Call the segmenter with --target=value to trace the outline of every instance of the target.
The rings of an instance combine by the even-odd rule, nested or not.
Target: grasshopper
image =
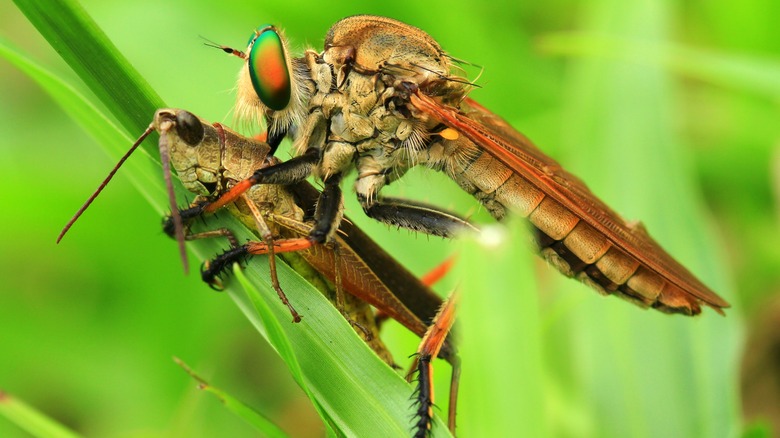
[[[255,186],[227,208],[248,226],[257,228],[264,241],[250,241],[240,246],[229,230],[222,229],[192,234],[189,229],[193,219],[201,216],[208,200],[223,193],[256,169],[273,164],[277,160],[267,157],[269,149],[267,143],[244,137],[219,124],[210,124],[183,110],[160,109],[156,113],[152,124],[170,149],[171,163],[187,189],[199,195],[191,206],[178,212],[186,230],[185,239],[224,236],[231,242],[232,248],[203,265],[202,276],[207,283],[220,288],[220,275],[235,262],[256,254],[270,254],[272,265],[271,274],[277,293],[290,310],[295,321],[300,321],[300,317],[289,302],[275,278],[274,255],[278,254],[309,279],[320,275],[327,283],[316,282],[331,299],[335,296],[337,307],[345,310],[345,302],[353,312],[343,314],[362,329],[369,343],[373,340],[367,325],[375,329],[362,304],[368,303],[423,338],[418,354],[418,402],[416,434],[425,433],[431,425],[432,388],[430,370],[432,358],[441,357],[453,364],[453,380],[450,395],[450,428],[454,431],[455,413],[459,367],[454,348],[447,338],[454,321],[454,297],[443,307],[440,298],[377,245],[364,233],[348,220],[343,221],[332,241],[321,245],[309,246],[307,237],[314,226],[308,218],[315,217],[319,192],[305,181],[290,186],[270,185]],[[164,229],[171,237],[175,237],[175,224],[172,214],[164,220]],[[352,296],[350,302],[339,293],[342,287]],[[382,345],[370,344],[381,355],[386,351]],[[352,320],[356,314],[362,317],[360,321]],[[302,266],[299,257],[306,261]]]
[[[322,245],[310,246],[306,237],[314,226],[310,220],[316,213],[319,192],[306,181],[287,186],[277,185],[255,186],[226,208],[248,227],[257,229],[262,240],[240,244],[229,229],[216,229],[194,232],[195,220],[203,215],[203,207],[257,169],[277,163],[269,154],[270,148],[266,142],[243,136],[218,123],[210,124],[182,109],[159,109],[147,129],[122,159],[117,168],[153,130],[160,134],[159,143],[172,205],[176,206],[168,166],[175,169],[184,187],[198,196],[188,208],[174,210],[163,221],[164,232],[181,241],[224,236],[230,243],[232,248],[203,265],[202,278],[215,289],[222,289],[221,277],[231,265],[255,254],[270,254],[272,285],[296,322],[302,318],[289,301],[276,278],[275,255],[279,255],[331,300],[375,352],[388,364],[393,365],[392,357],[378,335],[378,324],[370,305],[421,337],[434,330],[440,335],[421,344],[417,368],[422,378],[418,380],[417,431],[424,431],[431,426],[432,385],[428,378],[431,360],[438,356],[453,364],[450,422],[453,431],[459,366],[454,347],[448,338],[442,336],[437,314],[442,304],[442,299],[395,260],[348,220],[341,222],[341,227],[331,241]],[[115,173],[115,169],[62,231],[60,239],[97,196]],[[442,307],[451,316],[452,306]]]

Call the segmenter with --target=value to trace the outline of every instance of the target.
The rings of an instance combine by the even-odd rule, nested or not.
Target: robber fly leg
[[[295,157],[290,160],[256,170],[253,175],[246,179],[239,182],[228,191],[215,200],[203,206],[203,213],[212,213],[237,199],[251,187],[258,184],[271,184],[290,185],[304,180],[311,174],[314,167],[319,159],[320,152],[318,148],[311,148],[302,155]]]
[[[324,187],[319,197],[314,215],[315,223],[308,237],[315,243],[322,244],[330,240],[330,239],[337,230],[343,216],[343,198],[340,186],[342,174],[335,174],[324,180]]]
[[[383,198],[378,195],[386,185],[403,176],[405,169],[396,170],[383,168],[372,155],[365,155],[357,158],[357,165],[358,175],[354,187],[358,200],[366,215],[383,223],[435,236],[450,237],[467,230],[474,231],[475,227],[462,218],[427,204],[403,199]]]
[[[241,246],[227,251],[206,264],[202,270],[203,280],[210,284],[217,282],[219,277],[232,263],[240,261],[252,255],[271,254],[300,251],[310,248],[312,245],[326,242],[337,229],[343,213],[342,194],[339,185],[341,178],[341,174],[336,174],[325,180],[325,186],[319,197],[314,214],[316,223],[309,237],[302,238],[274,240],[270,239],[271,234],[261,216],[259,211],[252,211],[258,228],[265,241],[251,241]],[[281,168],[280,175],[289,175],[301,167],[293,166],[293,170],[283,167],[297,159],[293,159],[278,165],[259,170],[251,177],[245,181],[249,181],[262,171]],[[205,212],[226,197],[222,195],[217,201],[193,208],[200,208]],[[263,182],[283,184],[293,184],[291,181],[270,180]],[[255,205],[249,199],[245,199],[245,203],[252,209]],[[186,212],[185,216],[197,216],[197,209],[192,212]],[[241,197],[244,192],[234,192],[235,198]],[[232,193],[242,182],[235,186],[228,194]],[[279,297],[287,304],[282,292]],[[311,167],[309,166],[304,173],[310,172]],[[272,270],[272,280],[276,274]],[[298,175],[303,179],[307,175]],[[316,155],[312,152],[310,157]]]
[[[460,218],[455,215],[424,204],[406,200],[390,198],[381,198],[370,202],[368,197],[358,194],[358,198],[367,216],[387,224],[420,232],[431,235],[450,238],[460,233],[478,230],[466,220]]]

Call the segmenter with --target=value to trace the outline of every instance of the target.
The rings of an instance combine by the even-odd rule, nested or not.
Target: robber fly
[[[401,177],[411,166],[424,165],[444,172],[475,197],[498,221],[510,213],[529,218],[542,256],[564,274],[579,279],[603,294],[614,294],[640,305],[665,312],[696,316],[704,303],[719,312],[730,305],[701,282],[660,247],[638,222],[627,222],[595,196],[584,183],[541,152],[533,143],[503,120],[466,96],[475,85],[453,74],[453,60],[434,39],[421,30],[390,18],[362,15],[341,19],[327,33],[323,51],[306,50],[301,57],[290,57],[284,37],[273,25],[257,27],[245,51],[216,46],[245,60],[238,79],[237,116],[266,123],[272,152],[284,137],[291,137],[297,156],[282,164],[261,169],[204,209],[211,212],[232,201],[254,184],[293,184],[314,173],[323,181],[324,189],[319,201],[322,206],[308,240],[313,244],[326,242],[340,225],[341,181],[344,174],[356,169],[355,192],[366,215],[382,222],[443,237],[474,228],[467,221],[432,207],[408,201],[380,197],[381,188]]]

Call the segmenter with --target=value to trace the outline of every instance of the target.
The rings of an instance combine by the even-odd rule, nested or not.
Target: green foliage
[[[0,5],[1,36],[76,89],[126,132],[119,137],[109,120],[80,120],[98,140],[89,139],[24,75],[1,63],[0,182],[9,211],[3,215],[0,261],[6,292],[0,294],[0,331],[9,335],[0,348],[0,386],[84,435],[251,436],[255,433],[214,400],[195,395],[193,381],[170,362],[171,355],[182,357],[220,386],[275,420],[292,436],[322,435],[322,426],[283,366],[224,296],[212,294],[193,277],[183,278],[173,243],[159,233],[159,216],[165,204],[159,168],[148,156],[135,157],[58,248],[52,245],[58,231],[113,164],[97,151],[123,152],[163,101],[217,122],[229,115],[237,61],[201,46],[198,35],[239,47],[258,23],[279,23],[297,49],[307,44],[319,49],[328,26],[341,17],[358,13],[386,14],[425,29],[456,57],[485,67],[473,97],[514,124],[627,218],[641,218],[656,240],[735,306],[722,318],[707,310],[696,320],[642,311],[614,298],[604,298],[519,253],[501,259],[502,251],[469,244],[461,255],[461,332],[465,338],[461,424],[468,435],[581,436],[735,436],[741,431],[738,371],[742,311],[750,321],[777,292],[780,259],[772,162],[780,132],[777,121],[778,65],[777,5],[769,1],[684,3],[618,1],[521,3],[428,2],[423,14],[418,3],[402,0],[392,4],[267,2],[249,7],[240,2],[136,3],[86,2],[84,7],[161,98],[116,85],[127,111],[114,114],[106,94],[89,90],[96,83],[118,84],[132,70],[77,34],[51,45],[65,56],[69,52],[97,70],[74,73],[11,5]],[[447,242],[395,231],[362,219],[356,202],[347,199],[352,219],[420,275],[453,251]],[[390,189],[393,195],[415,197],[486,221],[484,212],[441,175],[416,170]],[[343,394],[378,392],[387,384],[400,396],[404,384],[378,366],[356,369],[335,365],[328,370],[361,377]],[[399,362],[416,347],[414,337],[391,325],[387,334]],[[292,301],[310,299],[293,272],[281,279]],[[354,418],[360,410],[343,400],[328,410]],[[268,269],[260,263],[246,272],[254,285]],[[332,350],[347,355],[370,356],[352,344]],[[280,328],[307,336],[312,331],[292,325],[283,316]],[[154,209],[125,183],[129,177],[145,192]],[[445,412],[446,374],[439,381],[440,412]],[[13,436],[19,429],[0,420],[0,436]],[[218,250],[218,243],[199,247],[199,260]],[[242,309],[258,325],[257,311],[242,299]],[[53,24],[71,30],[68,15],[60,14]],[[296,379],[309,388],[325,374]],[[48,15],[59,5],[29,5]],[[301,307],[305,322],[321,310]],[[399,397],[387,409],[392,412],[406,408]],[[63,103],[70,113],[83,112],[73,101]],[[524,237],[513,243],[522,254]]]
[[[0,393],[0,413],[22,429],[34,436],[57,438],[77,438],[78,436],[71,431],[19,400],[4,393]]]
[[[194,379],[198,382],[199,388],[211,393],[231,411],[247,423],[251,425],[265,436],[272,438],[284,438],[288,436],[269,419],[251,408],[228,393],[210,384],[204,379],[196,374],[193,370],[178,358],[174,358],[174,361],[180,366]]]

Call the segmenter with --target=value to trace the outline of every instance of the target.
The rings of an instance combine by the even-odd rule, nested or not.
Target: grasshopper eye
[[[176,116],[176,129],[178,136],[190,146],[194,146],[200,143],[203,139],[205,135],[204,127],[198,118],[192,114],[186,111],[179,111]]]
[[[248,63],[249,73],[253,87],[261,101],[270,109],[279,111],[286,108],[291,98],[291,80],[284,45],[279,34],[272,25],[259,26],[251,40],[249,46]]]

